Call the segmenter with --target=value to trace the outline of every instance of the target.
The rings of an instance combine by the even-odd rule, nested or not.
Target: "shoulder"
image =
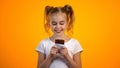
[[[51,46],[46,46],[50,44],[49,38],[47,38],[40,40],[40,41],[37,46],[36,48],[36,52],[37,51],[44,53],[45,53],[45,48],[49,47]]]
[[[74,43],[79,43],[79,41],[77,39],[73,38],[71,38],[71,42]]]
[[[71,38],[69,42],[67,43],[73,45],[74,47],[81,46],[80,42],[76,39],[75,38]]]
[[[49,38],[45,38],[41,40],[40,39],[39,46],[41,46],[46,47],[47,45],[47,47],[55,44],[56,43],[52,42]]]
[[[75,45],[73,46],[77,48],[82,48],[82,46],[80,42],[78,42],[80,41],[74,38],[71,38],[71,44]]]
[[[74,55],[78,53],[79,52],[83,51],[82,45],[80,43],[77,39],[73,38],[72,37],[72,42],[74,45]]]

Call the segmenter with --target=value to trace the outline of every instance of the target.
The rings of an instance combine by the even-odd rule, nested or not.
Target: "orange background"
[[[82,53],[82,64],[83,68],[120,68],[120,41],[120,1],[118,0],[0,0],[0,68],[36,68],[37,64],[37,53],[35,49],[38,44],[40,40],[46,38],[48,35],[45,33],[43,25],[44,9],[45,5],[60,6],[64,6],[65,4],[69,4],[73,7],[75,14],[76,19],[74,27],[74,33],[73,37],[79,40],[79,41],[84,49]]]

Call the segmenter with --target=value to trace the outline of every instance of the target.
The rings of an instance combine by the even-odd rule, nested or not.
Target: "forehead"
[[[65,13],[59,12],[57,13],[55,13],[51,14],[50,19],[52,21],[62,21],[67,20],[67,17]]]

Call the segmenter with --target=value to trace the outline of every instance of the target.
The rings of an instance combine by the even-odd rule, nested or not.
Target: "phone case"
[[[59,48],[57,49],[61,49],[62,46],[64,46],[64,40],[60,39],[56,39],[55,41],[55,45]]]

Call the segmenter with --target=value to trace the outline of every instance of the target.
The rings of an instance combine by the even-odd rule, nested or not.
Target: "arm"
[[[51,49],[49,56],[47,58],[43,53],[39,52],[38,53],[38,61],[37,68],[49,68],[50,65],[54,57],[54,55],[55,57],[58,51],[57,47],[53,46]],[[46,57],[46,58],[45,59],[45,57]]]
[[[38,53],[38,61],[37,68],[48,68],[51,62],[52,58],[53,57],[48,56],[45,60],[45,55],[43,53],[39,52]]]
[[[67,60],[70,66],[70,68],[82,68],[81,60],[80,53],[81,52],[76,53],[73,57],[73,60],[69,55],[66,47],[63,47],[61,50],[61,54],[64,55],[64,56]]]
[[[76,54],[73,56],[73,60],[69,55],[65,55],[65,56],[69,63],[71,68],[82,68],[81,60],[80,53],[80,52]]]

